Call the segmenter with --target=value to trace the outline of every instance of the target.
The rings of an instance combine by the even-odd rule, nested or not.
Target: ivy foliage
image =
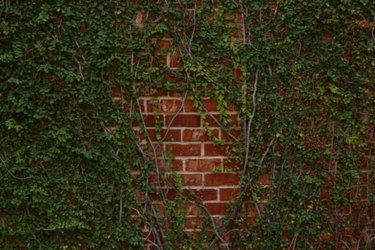
[[[3,1],[0,5],[0,191],[0,245],[7,249],[26,247],[31,249],[140,248],[146,239],[141,231],[145,224],[153,229],[154,243],[166,249],[206,248],[218,244],[227,233],[231,238],[228,247],[255,249],[332,249],[352,246],[370,249],[374,246],[374,147],[373,138],[375,118],[374,71],[374,7],[371,1],[296,0],[144,1],[28,1]],[[222,223],[214,228],[209,217],[199,237],[191,237],[182,230],[185,222],[187,197],[180,195],[175,200],[165,202],[163,215],[156,213],[150,194],[163,196],[163,191],[149,181],[151,175],[159,170],[155,161],[141,150],[132,127],[133,121],[142,122],[141,108],[134,104],[139,96],[157,91],[180,92],[190,96],[199,107],[203,97],[218,100],[221,126],[230,134],[235,128],[229,113],[229,107],[234,106],[240,113],[244,134],[232,142],[235,147],[231,155],[242,169],[241,191]],[[181,64],[177,70],[170,70],[165,64],[166,51],[157,52],[157,39],[170,37],[172,54],[180,59]],[[158,184],[173,186],[180,193],[181,183],[176,177],[173,185],[162,175]],[[121,105],[114,102],[112,89],[121,86]],[[256,179],[270,175],[270,185],[257,185]],[[140,201],[134,196],[140,192],[146,200]],[[141,177],[133,175],[135,169]]]
[[[23,246],[32,249],[46,249],[119,248],[123,246],[134,246],[142,243],[137,222],[131,219],[134,198],[130,168],[138,164],[137,154],[133,144],[129,118],[113,100],[111,86],[124,79],[126,72],[115,65],[126,65],[131,45],[128,30],[118,27],[129,21],[127,17],[113,14],[125,10],[126,6],[121,2],[97,4],[93,1],[80,4],[75,1],[57,1],[53,3],[34,1],[19,1],[2,4],[0,8],[0,82],[1,145],[0,206],[1,223],[0,230],[0,244],[3,249],[12,249]]]

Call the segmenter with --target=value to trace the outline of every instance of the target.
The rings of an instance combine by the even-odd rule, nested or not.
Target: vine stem
[[[255,74],[255,78],[253,86],[252,103],[252,113],[250,118],[245,128],[246,132],[244,136],[245,138],[245,144],[246,142],[245,149],[244,158],[243,173],[246,170],[249,158],[250,140],[250,136],[252,123],[256,112],[256,96],[257,92],[258,76],[258,69]]]

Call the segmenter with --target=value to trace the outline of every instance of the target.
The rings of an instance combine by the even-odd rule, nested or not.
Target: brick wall
[[[226,152],[231,146],[228,141],[228,137],[216,122],[208,118],[202,119],[197,109],[193,108],[193,102],[180,96],[172,95],[165,96],[151,97],[142,97],[138,100],[143,108],[142,113],[144,117],[146,130],[151,140],[158,152],[158,158],[161,164],[161,168],[166,171],[175,171],[181,179],[184,186],[183,193],[192,193],[201,199],[210,214],[215,218],[220,218],[226,214],[226,205],[231,201],[237,190],[239,177],[236,171],[237,168],[233,162],[229,161]],[[187,231],[191,231],[195,225],[196,208],[190,207],[188,214],[189,220],[186,225]],[[203,102],[209,110],[211,115],[216,116],[220,115],[216,108],[218,104],[214,101],[208,99]],[[207,133],[207,129],[203,125],[204,120],[208,121],[208,128],[214,136],[227,143],[223,145],[216,145],[210,139]],[[148,149],[145,133],[140,132],[140,127],[135,125],[134,129],[139,132],[141,143]],[[173,159],[162,157],[165,152],[169,152],[173,155]],[[236,112],[232,111],[233,120],[235,123],[238,116]]]

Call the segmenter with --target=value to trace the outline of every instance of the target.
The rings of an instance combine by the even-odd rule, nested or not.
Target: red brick
[[[181,62],[181,61],[180,57],[176,54],[175,55],[174,53],[170,55],[169,62],[169,67],[172,68],[176,68],[180,66]]]
[[[144,117],[144,122],[146,127],[155,127],[157,121],[161,121],[162,119],[162,117],[161,116],[147,115],[142,116]]]
[[[205,177],[204,185],[207,186],[223,186],[238,185],[239,179],[239,178],[238,174],[220,173],[213,173],[211,174],[206,174]]]
[[[162,116],[148,115],[143,115],[144,123],[146,127],[155,127],[157,121],[160,122],[161,122],[163,118]],[[132,124],[133,127],[136,127],[141,126],[142,122],[143,121],[133,121]]]
[[[233,200],[238,196],[239,190],[240,189],[227,188],[223,188],[225,189],[220,189],[220,201],[229,201]]]
[[[168,51],[171,45],[171,41],[170,39],[166,39],[162,38],[164,39],[158,39],[156,43],[156,47],[155,52],[158,53],[162,53]]]
[[[181,104],[181,100],[175,99],[171,99],[173,100],[163,100],[161,101],[160,112],[169,113],[174,113],[178,112],[181,108],[182,102]]]
[[[198,109],[194,107],[194,101],[190,100],[185,100],[184,107],[184,111],[187,112],[197,112],[198,110]]]
[[[175,113],[179,111],[181,107],[181,100],[175,99],[167,99],[163,100],[147,100],[147,111],[150,112],[169,113]]]
[[[217,106],[218,104],[216,100],[209,99],[207,100],[203,100],[203,104],[208,111],[218,111]]]
[[[181,114],[183,115],[177,115],[174,119],[171,125],[171,126],[176,127],[199,127],[200,125],[200,116],[198,115],[185,115]],[[174,116],[175,115],[167,115],[166,118],[166,126],[170,125],[171,122]]]
[[[218,199],[218,191],[215,189],[201,189],[197,190],[193,189],[185,189],[183,192],[183,194],[187,196],[189,195],[193,195],[203,201],[207,201],[216,200]]]
[[[207,203],[205,205],[207,209],[211,215],[225,215],[227,208],[226,210],[227,203]]]
[[[210,140],[206,130],[204,129],[185,129],[183,132],[183,141],[208,141]],[[217,139],[219,135],[219,130],[215,129],[214,128],[211,132]]]
[[[165,159],[159,159],[159,163],[160,167],[163,171],[182,171],[183,167],[183,163],[182,160],[178,160],[174,159],[173,160]]]
[[[228,172],[231,171],[238,171],[243,167],[240,164],[233,159],[225,159],[223,163],[223,167],[224,171]]]
[[[147,143],[148,144],[144,143],[146,144],[141,144],[142,149],[148,154],[152,155],[156,154],[156,156],[162,156],[163,154],[163,147],[162,147],[159,145],[154,143],[152,148],[151,144]],[[154,151],[155,148],[155,153]]]
[[[219,167],[221,168],[221,159],[190,159],[186,160],[186,171],[211,171],[216,168]]]
[[[166,150],[172,152],[173,155],[176,156],[201,156],[201,145],[197,144],[168,144],[170,145],[166,145]]]
[[[182,78],[176,77],[175,75],[169,74],[167,76],[167,74],[163,76],[162,82],[167,82],[176,83],[184,81],[184,79]]]
[[[156,203],[153,204],[153,205],[156,210],[158,213],[163,215],[164,213],[165,215],[165,209],[164,204]]]
[[[116,97],[120,96],[120,95],[122,91],[122,90],[121,86],[116,86],[118,87],[112,87],[112,92],[113,96],[117,96]]]
[[[217,146],[213,144],[205,144],[204,147],[204,155],[207,156],[225,156],[226,154],[226,146]]]
[[[232,129],[230,132],[231,135],[235,138],[240,139],[242,134],[242,130],[240,129]],[[226,131],[222,130],[221,131],[221,139],[224,141],[231,141],[232,139],[228,134]]]
[[[205,120],[203,121],[208,123],[208,126],[214,127],[218,127],[220,125],[217,122],[222,123],[220,116],[221,115],[207,115]],[[232,126],[237,126],[239,125],[238,116],[237,114],[231,114],[230,117],[230,122]],[[214,116],[215,118],[215,119],[213,118]],[[215,120],[216,118],[216,121]]]
[[[154,129],[147,129],[147,131],[152,141],[158,141],[158,139],[162,140],[166,142],[170,141],[171,142],[177,142],[181,141],[181,130],[177,129],[170,129],[168,130],[164,129],[159,132],[158,132]]]
[[[239,79],[240,81],[243,74],[241,69],[237,68],[233,70],[235,71],[233,72],[235,80],[239,81]]]
[[[196,205],[189,205],[187,209],[187,215],[190,216],[197,216],[200,212],[200,208]]]
[[[256,218],[254,217],[247,217],[246,220],[247,225],[252,225],[256,222]]]
[[[262,175],[257,179],[256,183],[262,185],[270,185],[271,181],[270,180],[270,175],[268,174],[264,174]]]
[[[188,186],[200,186],[202,185],[202,181],[203,177],[202,174],[181,174],[180,177],[182,178],[183,184],[183,185]]]
[[[250,203],[250,202],[245,205],[246,207],[246,212],[248,216],[255,216],[257,215],[257,211],[254,203]]]

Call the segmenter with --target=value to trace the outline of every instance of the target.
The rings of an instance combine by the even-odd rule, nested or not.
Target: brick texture
[[[142,124],[138,122],[133,124],[140,139],[147,150],[147,142],[152,142],[157,145],[160,169],[166,172],[175,171],[183,186],[182,194],[186,196],[201,200],[209,213],[217,219],[222,218],[227,211],[228,204],[234,200],[238,193],[239,177],[237,173],[238,169],[235,164],[230,162],[227,154],[231,146],[229,137],[208,114],[204,120],[190,98],[185,99],[176,93],[157,94],[140,97],[141,111],[144,119],[145,131],[141,130]],[[192,205],[187,212],[188,219],[185,226],[188,231],[200,230],[202,220],[196,216],[201,216],[201,209]],[[220,117],[217,100],[204,99],[201,104],[220,122]],[[163,39],[156,42],[157,53],[167,53],[170,46],[170,40]],[[233,128],[237,125],[237,114],[232,107],[231,114]],[[211,141],[214,138],[222,139],[226,144],[219,146]],[[166,196],[171,199],[175,198],[176,192],[169,191]],[[267,176],[262,176],[261,183],[267,185],[269,181]],[[162,157],[167,152],[173,159],[169,159]],[[208,122],[210,134],[204,126],[204,122]],[[121,90],[115,88],[114,95],[118,96]],[[156,202],[161,199],[155,193],[153,197]],[[170,183],[175,183],[176,179],[170,178]],[[155,182],[155,176],[152,176],[151,181]]]

